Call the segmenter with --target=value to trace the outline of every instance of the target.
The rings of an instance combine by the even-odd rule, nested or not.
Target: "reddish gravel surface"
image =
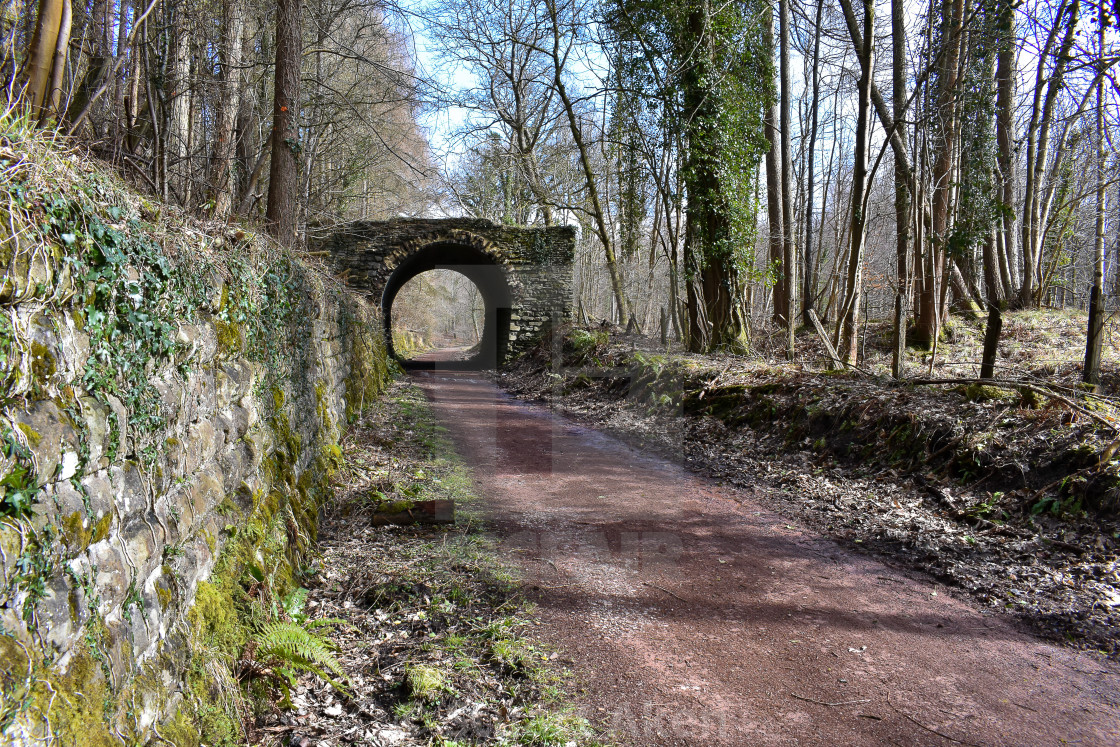
[[[562,650],[586,689],[580,697],[582,712],[622,742],[637,745],[952,745],[1120,745],[1120,666],[1101,657],[1041,643],[1000,615],[982,612],[941,585],[906,575],[881,563],[846,550],[768,510],[761,491],[728,489],[538,407],[512,400],[479,374],[426,372],[415,375],[474,473],[509,558],[523,569],[531,597],[539,604],[540,636]]]

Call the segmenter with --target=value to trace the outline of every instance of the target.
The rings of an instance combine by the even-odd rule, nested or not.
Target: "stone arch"
[[[382,311],[387,343],[391,352],[392,303],[404,283],[423,272],[441,268],[459,271],[475,284],[483,298],[486,311],[484,337],[478,355],[463,367],[494,368],[528,346],[546,327],[569,315],[571,292],[571,265],[574,253],[575,230],[571,227],[525,228],[500,225],[478,219],[413,219],[351,223],[319,243],[334,269],[353,287],[364,292]]]
[[[385,341],[390,354],[399,360],[392,339],[392,306],[398,292],[408,281],[425,272],[437,269],[450,269],[460,273],[473,283],[482,297],[484,306],[484,325],[478,351],[474,357],[456,366],[466,368],[492,368],[506,358],[512,317],[515,278],[511,278],[499,254],[488,250],[487,242],[466,243],[461,236],[438,235],[411,242],[386,260],[386,265],[391,271],[383,287],[379,302],[385,327]],[[421,368],[432,367],[419,363],[401,361],[409,366]]]

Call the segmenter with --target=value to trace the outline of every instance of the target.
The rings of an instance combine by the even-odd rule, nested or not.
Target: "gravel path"
[[[722,487],[610,437],[508,397],[478,374],[423,372],[415,376],[476,475],[507,553],[522,569],[543,623],[541,635],[564,651],[586,688],[581,705],[590,719],[613,730],[621,741],[638,745],[886,744],[1054,745],[1068,743],[1111,745],[1120,743],[1120,667],[1099,656],[1051,646],[1028,635],[1003,616],[984,613],[943,586],[907,576],[872,559],[852,553],[765,508],[750,491]]]

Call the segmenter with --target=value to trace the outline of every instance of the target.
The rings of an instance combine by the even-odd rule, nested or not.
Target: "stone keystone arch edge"
[[[572,272],[576,232],[573,226],[528,228],[495,224],[485,219],[396,219],[385,221],[364,221],[348,223],[317,243],[316,249],[328,253],[329,266],[352,287],[365,295],[381,308],[389,351],[395,356],[390,332],[392,301],[408,279],[431,269],[452,269],[465,275],[478,287],[485,305],[485,328],[478,356],[462,365],[468,368],[496,368],[529,347],[549,326],[570,318],[572,294]]]

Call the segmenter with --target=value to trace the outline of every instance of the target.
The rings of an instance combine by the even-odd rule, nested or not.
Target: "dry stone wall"
[[[244,619],[253,582],[267,584],[277,599],[293,586],[293,564],[312,541],[328,475],[339,463],[338,439],[347,420],[378,395],[389,373],[376,311],[324,273],[241,232],[222,229],[212,236],[131,196],[104,174],[81,171],[58,183],[32,142],[21,172],[5,173],[0,189],[49,192],[3,225],[26,223],[18,248],[0,259],[0,383],[0,632],[0,743],[80,744],[236,742],[237,730],[209,699],[222,697],[198,652],[228,668],[251,633]],[[60,201],[59,225],[52,224],[49,204]]]

